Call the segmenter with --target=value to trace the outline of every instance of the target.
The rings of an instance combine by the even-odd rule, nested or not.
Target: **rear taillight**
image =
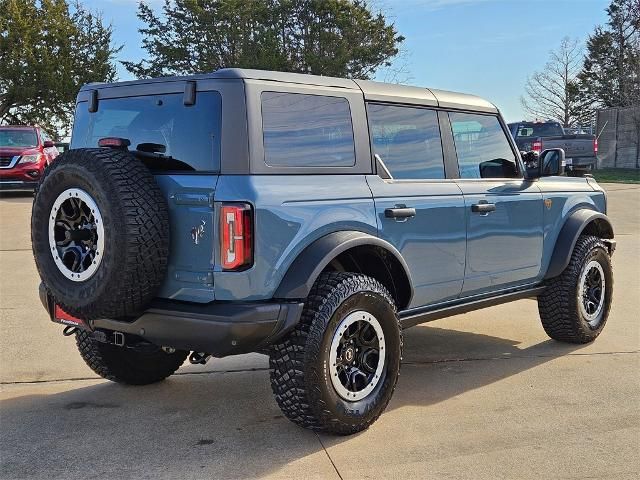
[[[537,140],[533,142],[531,147],[532,151],[534,151],[540,153],[542,150],[542,142],[541,140]]]
[[[596,154],[597,156],[598,150],[598,139],[596,138],[594,138],[593,144],[593,148],[594,154]]]
[[[253,223],[251,206],[243,203],[241,204],[222,204],[220,211],[220,223],[221,265],[224,270],[241,270],[250,266],[253,262],[253,241],[252,237]]]

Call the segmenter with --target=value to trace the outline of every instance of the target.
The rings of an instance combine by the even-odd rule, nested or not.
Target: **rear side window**
[[[458,161],[460,178],[512,178],[519,177],[515,156],[499,121],[496,116],[475,114],[453,113],[449,114]]]
[[[99,138],[108,137],[127,138],[131,143],[129,149],[152,153],[151,158],[146,157],[145,162],[166,164],[167,160],[178,160],[173,165],[184,165],[190,170],[219,172],[220,164],[220,144],[221,98],[218,92],[197,92],[195,105],[185,106],[183,102],[183,93],[108,99],[100,99],[97,113],[89,113],[86,103],[80,103],[77,108],[71,144],[71,148],[97,147]]]
[[[441,179],[445,177],[442,147],[437,113],[432,110],[417,108],[369,104],[367,108],[374,155],[378,154],[394,179]]]
[[[354,140],[350,109],[347,99],[340,97],[274,92],[263,92],[261,96],[264,150],[266,164],[272,166],[297,167],[347,167],[355,165],[355,157]]]

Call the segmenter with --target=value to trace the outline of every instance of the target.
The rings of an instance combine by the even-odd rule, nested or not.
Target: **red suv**
[[[43,173],[46,166],[54,160],[58,153],[54,143],[41,128],[29,126],[1,126],[0,131],[0,190],[29,190],[34,189]]]

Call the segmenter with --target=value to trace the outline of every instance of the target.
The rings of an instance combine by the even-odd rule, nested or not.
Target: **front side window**
[[[350,108],[347,98],[293,93],[263,92],[261,98],[265,163],[270,166],[299,167],[347,167],[355,165],[355,150]]]
[[[79,103],[76,112],[72,137],[71,148],[97,147],[100,139],[106,137],[116,137],[128,139],[131,144],[129,150],[145,153],[150,166],[175,160],[174,165],[186,165],[188,169],[199,171],[218,171],[220,166],[220,146],[221,96],[217,91],[197,92],[196,103],[190,106],[184,105],[183,94],[152,95],[136,97],[105,99],[99,101],[97,112],[89,113],[85,102]]]
[[[454,113],[449,114],[458,161],[460,178],[514,178],[519,177],[515,156],[499,121],[496,116],[464,113]]]
[[[408,107],[368,104],[368,115],[372,141],[373,153],[378,155],[385,165],[394,179],[441,179],[445,177],[442,146],[437,114],[434,110]]]

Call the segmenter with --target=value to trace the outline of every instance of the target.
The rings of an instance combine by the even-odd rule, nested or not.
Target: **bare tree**
[[[592,111],[584,100],[577,77],[583,67],[583,47],[577,40],[564,37],[558,49],[550,52],[550,57],[543,71],[537,72],[527,79],[525,86],[525,96],[521,97],[521,103],[526,112],[537,118],[557,120],[562,123],[565,128],[579,124],[590,124],[592,119]]]

